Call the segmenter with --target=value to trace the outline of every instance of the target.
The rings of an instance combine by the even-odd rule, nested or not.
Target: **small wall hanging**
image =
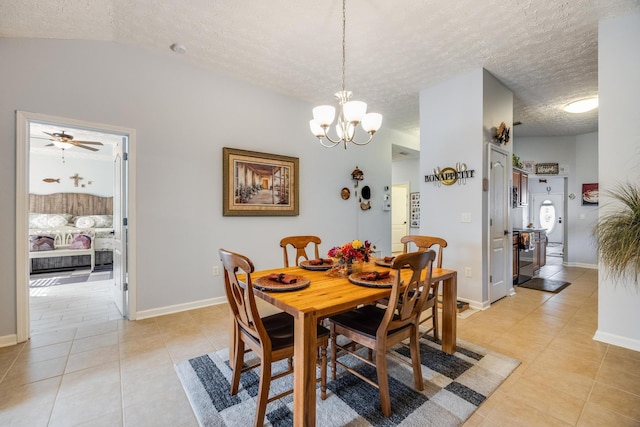
[[[410,195],[410,228],[420,228],[420,192],[411,192]]]
[[[507,144],[510,140],[510,128],[506,127],[506,125],[503,121],[496,129],[494,139],[501,144]]]

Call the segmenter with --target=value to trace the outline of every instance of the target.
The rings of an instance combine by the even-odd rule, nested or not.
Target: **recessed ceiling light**
[[[564,108],[564,111],[572,113],[582,113],[590,111],[598,107],[598,97],[594,97],[590,98],[584,99],[567,104]]]
[[[173,52],[180,54],[182,54],[186,53],[187,48],[183,45],[178,43],[175,43],[171,45],[170,48]]]

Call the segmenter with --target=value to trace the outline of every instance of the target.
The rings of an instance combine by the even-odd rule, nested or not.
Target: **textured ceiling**
[[[514,120],[523,122],[513,132],[520,136],[561,136],[582,134],[597,130],[597,111],[580,115],[565,113],[560,108],[568,102],[597,94],[597,28],[599,20],[639,12],[640,0],[455,0],[348,0],[346,86],[357,98],[369,103],[369,110],[384,114],[383,125],[412,134],[419,133],[418,96],[420,90],[471,70],[484,67],[514,92]],[[0,5],[0,36],[69,39],[109,40],[174,55],[175,61],[188,61],[315,104],[333,103],[333,95],[341,86],[341,22],[342,2],[338,0],[244,0],[147,0],[141,1],[119,0],[1,0]],[[177,41],[188,49],[185,55],[170,54],[168,47]]]

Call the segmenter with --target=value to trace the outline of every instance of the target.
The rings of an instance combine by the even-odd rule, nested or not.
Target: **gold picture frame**
[[[299,158],[223,147],[223,216],[299,216]]]

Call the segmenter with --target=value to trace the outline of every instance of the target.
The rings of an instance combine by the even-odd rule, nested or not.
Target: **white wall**
[[[547,137],[514,137],[514,153],[519,156],[522,161],[533,161],[537,163],[559,163],[563,168],[564,173],[559,175],[567,178],[567,189],[565,197],[572,193],[577,197],[567,200],[567,211],[565,215],[567,229],[567,241],[565,247],[567,265],[593,267],[597,265],[596,247],[592,238],[591,231],[597,219],[597,207],[589,206],[582,206],[580,196],[583,183],[598,183],[598,133],[591,133],[577,136]],[[519,224],[518,215],[522,215],[524,223],[528,222],[528,211],[529,207],[512,209],[512,223]],[[529,175],[530,195],[535,189],[535,181],[539,176]]]
[[[511,123],[513,107],[512,94],[498,81],[483,69],[478,69],[420,91],[420,105],[421,143],[420,170],[422,175],[431,174],[434,168],[455,167],[457,162],[465,162],[470,170],[475,170],[475,177],[467,180],[466,185],[439,186],[421,181],[421,223],[420,234],[441,236],[449,243],[445,258],[446,267],[462,271],[467,267],[471,269],[471,278],[462,274],[458,275],[458,298],[468,301],[475,306],[485,306],[489,300],[487,287],[488,271],[486,248],[486,232],[488,221],[486,217],[487,193],[482,191],[482,178],[486,176],[485,167],[487,146],[492,136],[491,128],[498,126],[500,122]],[[471,223],[461,223],[461,213],[471,213]]]
[[[212,265],[219,265],[218,248],[222,247],[249,255],[258,270],[283,264],[279,241],[284,235],[317,234],[323,241],[321,251],[354,238],[367,239],[388,252],[390,248],[390,212],[382,211],[383,187],[391,185],[391,143],[412,138],[383,126],[369,146],[328,149],[321,147],[307,129],[313,105],[240,82],[188,64],[188,58],[169,53],[155,54],[112,42],[0,38],[0,52],[2,72],[0,106],[0,194],[2,198],[0,213],[0,336],[16,333],[15,286],[15,110],[21,110],[136,129],[137,181],[137,222],[132,232],[137,234],[138,250],[130,255],[137,266],[137,302],[139,311],[161,310],[180,304],[195,303],[224,295],[222,277],[211,277]],[[222,148],[226,146],[300,158],[300,215],[296,217],[222,217]],[[362,212],[353,197],[346,202],[340,198],[340,188],[353,185],[349,175],[356,165],[365,172],[365,180],[360,184],[372,187],[372,210]],[[333,99],[332,93],[327,93],[327,102]]]
[[[74,157],[67,154],[63,164],[59,148],[54,155],[39,153],[30,153],[29,191],[34,194],[48,194],[66,192],[91,194],[106,197],[113,197],[113,160],[99,160],[82,157]],[[76,173],[82,178],[76,187],[72,178]],[[59,179],[59,182],[44,182],[48,178]]]
[[[640,135],[638,129],[638,104],[637,96],[640,92],[640,56],[637,51],[640,44],[640,14],[600,22],[598,43],[599,49],[599,138],[598,161],[601,211],[605,211],[607,203],[612,201],[606,195],[606,189],[615,187],[620,181],[628,181],[637,185],[640,180]],[[599,267],[598,329],[594,339],[640,351],[640,287],[633,277],[614,282],[607,274],[605,266],[600,262]]]

